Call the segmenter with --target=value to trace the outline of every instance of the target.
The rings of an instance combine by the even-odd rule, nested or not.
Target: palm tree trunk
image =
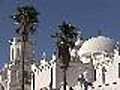
[[[67,85],[66,78],[66,70],[67,70],[66,66],[64,66],[63,71],[64,77],[63,75],[64,79],[63,77],[64,81],[63,79],[64,82],[63,83],[64,87],[63,85],[64,90],[66,90],[66,83]]]
[[[25,82],[24,77],[24,66],[25,54],[26,42],[26,38],[27,36],[23,34],[21,37],[22,37],[21,44],[21,57],[22,61],[21,59],[22,63],[22,90],[25,90],[24,85],[24,80]]]

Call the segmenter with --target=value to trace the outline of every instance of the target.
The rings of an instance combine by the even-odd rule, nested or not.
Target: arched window
[[[14,60],[14,48],[12,48],[12,60]]]
[[[96,69],[94,69],[94,81],[96,81]]]
[[[105,76],[106,68],[104,67],[102,67],[102,81],[104,85],[105,83]]]
[[[120,63],[118,63],[118,78],[120,78]]]
[[[16,48],[16,59],[19,59],[20,57],[20,52],[19,48]]]

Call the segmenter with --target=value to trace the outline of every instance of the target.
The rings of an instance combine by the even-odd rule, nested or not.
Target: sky
[[[93,36],[96,36],[99,29],[101,30],[102,34],[110,37],[114,39],[115,40],[119,41],[120,37],[120,0],[0,0],[0,67],[2,67],[4,63],[5,63],[9,61],[9,45],[8,40],[15,36],[15,27],[11,18],[9,17],[14,14],[16,10],[16,7],[20,6],[26,3],[29,3],[26,1],[31,1],[29,4],[33,5],[37,10],[39,13],[40,11],[39,19],[40,23],[38,25],[37,29],[37,33],[35,34],[36,48],[36,55],[37,57],[41,57],[43,52],[45,51],[47,56],[49,57],[53,53],[55,46],[55,44],[53,40],[50,36],[56,29],[57,27],[57,25],[62,24],[63,21],[67,21],[80,27],[81,26],[82,26],[81,33],[82,31],[82,36],[86,38]]]

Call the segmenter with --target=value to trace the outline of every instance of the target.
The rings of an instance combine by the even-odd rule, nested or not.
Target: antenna
[[[104,24],[99,24],[99,28],[97,34],[99,36],[103,35],[103,29],[105,32],[105,28]]]
[[[98,36],[101,36],[102,34],[102,32],[99,28],[98,32]]]

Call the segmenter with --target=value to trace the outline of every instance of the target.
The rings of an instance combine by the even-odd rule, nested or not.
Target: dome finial
[[[43,60],[47,59],[46,58],[46,52],[44,51],[42,55]]]

